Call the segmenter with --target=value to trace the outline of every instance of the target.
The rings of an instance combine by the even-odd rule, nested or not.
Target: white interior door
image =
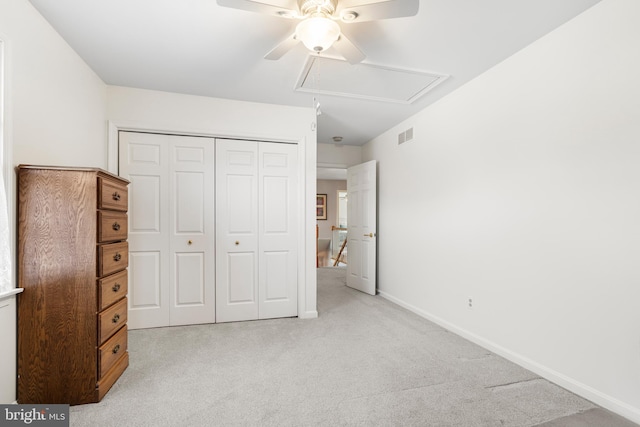
[[[132,329],[187,324],[208,323],[215,321],[215,295],[213,193],[214,139],[206,138],[125,132],[119,132],[119,159],[120,175],[130,180],[129,235],[129,303],[128,326]]]
[[[169,226],[169,198],[165,196],[168,186],[168,175],[167,170],[168,146],[163,139],[151,134],[119,132],[119,174],[131,182],[129,189],[129,254],[128,325],[130,329],[168,326],[170,309],[169,300],[170,287],[169,276],[169,242],[167,230]]]
[[[347,169],[348,213],[347,226],[347,247],[348,253],[347,276],[347,285],[353,288],[372,295],[376,295],[376,236],[377,222],[376,201],[377,197],[376,180],[376,161],[370,161]]]
[[[216,144],[216,313],[216,322],[223,322],[258,319],[258,300],[258,143],[253,141],[240,141],[217,139]]]
[[[170,195],[169,230],[170,236],[169,249],[171,258],[170,267],[171,292],[170,297],[170,322],[172,326],[215,322],[214,199],[214,139],[210,138],[179,136],[167,136],[169,148],[169,179]]]
[[[258,144],[259,166],[259,202],[258,207],[259,231],[259,319],[297,316],[297,234],[298,224],[297,217],[298,201],[297,144],[263,143]]]
[[[217,139],[216,145],[216,280],[217,322],[221,322],[297,316],[297,145]]]

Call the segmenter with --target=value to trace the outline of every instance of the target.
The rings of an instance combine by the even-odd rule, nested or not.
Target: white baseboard
[[[311,311],[307,311],[300,314],[299,315],[298,317],[301,319],[311,319],[316,318],[318,317],[318,313],[317,310],[313,310]]]
[[[597,390],[565,375],[497,344],[482,337],[457,326],[441,318],[403,301],[383,291],[377,290],[380,296],[418,315],[439,325],[446,329],[507,359],[572,392],[636,423],[640,423],[640,408],[632,406]]]

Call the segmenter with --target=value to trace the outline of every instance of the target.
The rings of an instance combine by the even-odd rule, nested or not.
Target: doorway
[[[339,257],[341,247],[346,238],[346,231],[347,212],[346,208],[347,196],[346,168],[317,168],[317,189],[318,209],[316,221],[317,239],[317,267],[343,267],[347,266],[346,247],[343,254]]]
[[[317,187],[319,200],[326,198],[329,202],[332,198],[321,192],[335,187],[335,224],[324,225],[325,233],[328,228],[333,234],[328,238],[321,233],[324,218],[319,216],[317,222],[318,258],[317,267],[334,266],[347,267],[348,276],[347,285],[372,295],[376,295],[377,245],[377,177],[377,165],[375,161],[371,161],[343,169],[317,167]],[[321,262],[321,249],[329,245],[329,257]],[[320,210],[328,218],[332,218],[328,204],[326,211]],[[334,184],[328,184],[327,181],[340,181],[340,189]],[[351,262],[349,262],[348,249],[351,249]],[[347,214],[342,213],[343,206]]]

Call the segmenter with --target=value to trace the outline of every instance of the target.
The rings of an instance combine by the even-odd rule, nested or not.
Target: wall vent
[[[413,128],[410,128],[406,130],[405,133],[406,136],[405,141],[409,141],[413,139]]]
[[[413,128],[410,128],[405,131],[399,134],[398,135],[398,145],[399,145],[412,140],[414,135]]]

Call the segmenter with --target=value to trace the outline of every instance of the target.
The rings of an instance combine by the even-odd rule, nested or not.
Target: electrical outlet
[[[467,296],[467,305],[469,309],[473,309],[473,299],[470,295],[468,298]]]

